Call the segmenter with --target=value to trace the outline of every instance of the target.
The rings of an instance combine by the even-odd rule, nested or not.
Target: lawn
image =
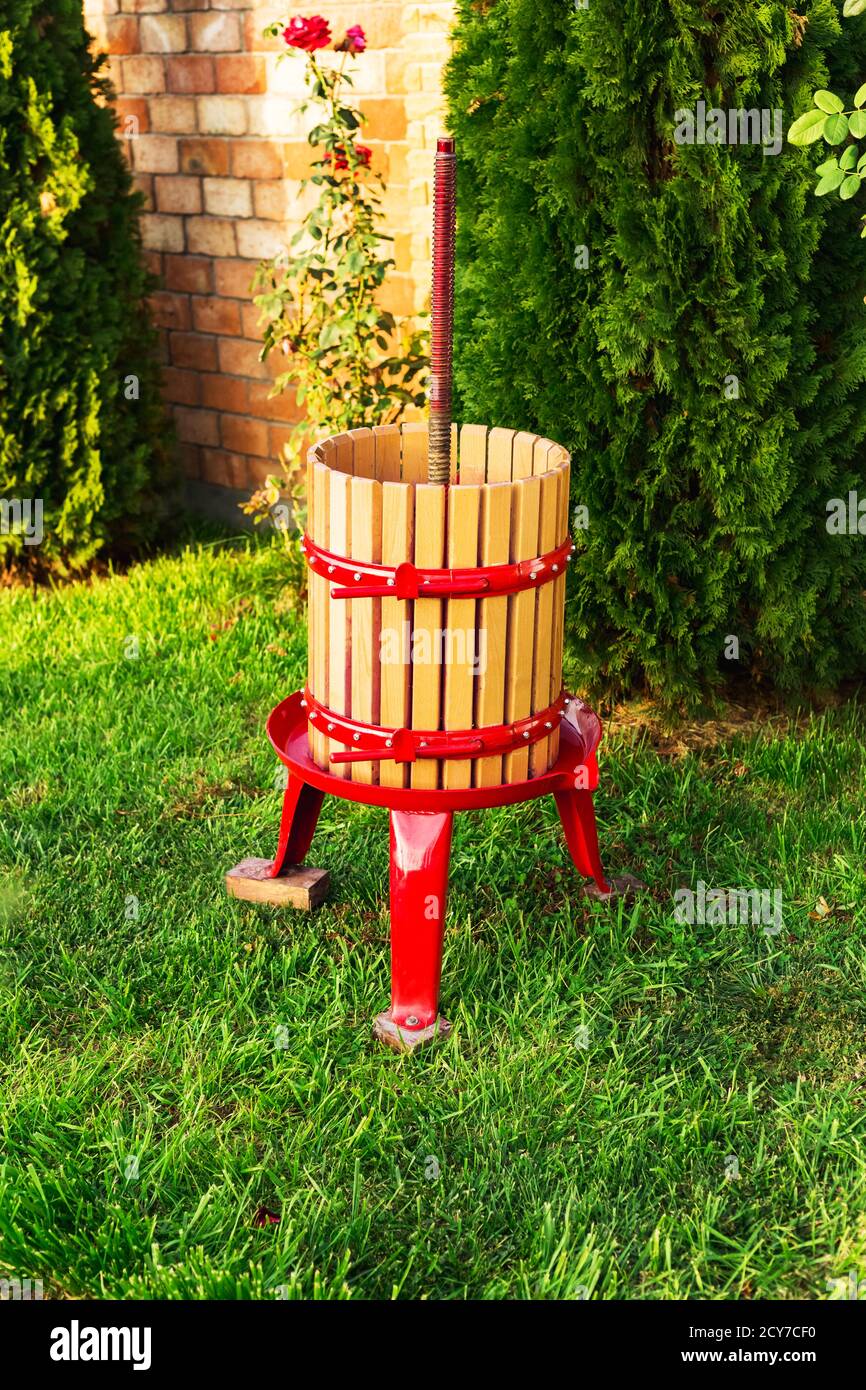
[[[829,1298],[827,1281],[866,1266],[866,1150],[864,710],[854,703],[678,753],[625,722],[604,737],[597,805],[603,859],[612,873],[635,872],[649,887],[633,902],[606,906],[582,897],[549,801],[456,818],[442,1004],[455,1029],[447,1043],[401,1058],[371,1041],[371,1019],[388,1001],[386,813],[327,801],[310,860],[332,871],[331,900],[311,916],[227,900],[222,873],[245,855],[272,853],[280,810],[277,768],[262,727],[269,708],[303,681],[305,630],[278,547],[245,540],[202,545],[117,575],[46,591],[0,592],[0,892],[0,1272],[43,1279],[46,1297],[265,1298]],[[783,930],[678,923],[672,893],[695,883],[783,890]]]

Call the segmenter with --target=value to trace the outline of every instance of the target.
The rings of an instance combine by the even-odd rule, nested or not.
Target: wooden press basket
[[[548,708],[561,693],[565,573],[536,589],[494,597],[334,599],[327,577],[310,572],[308,690],[325,707],[368,724],[394,729],[463,730],[512,722]],[[363,562],[395,566],[405,561],[428,568],[507,564],[547,554],[567,540],[570,456],[562,446],[530,433],[473,425],[452,428],[451,483],[447,488],[427,483],[427,424],[352,429],[319,442],[308,454],[308,536],[321,549]],[[466,759],[329,763],[330,755],[343,747],[310,726],[310,755],[320,767],[360,782],[398,787],[467,788],[518,782],[543,774],[557,760],[560,731],[555,723],[551,733],[530,745],[500,755]],[[404,643],[380,642],[382,631],[404,634],[407,621],[418,649],[431,655],[428,661],[406,663]],[[439,640],[441,633],[475,633],[474,641]],[[481,652],[483,670],[472,667]]]

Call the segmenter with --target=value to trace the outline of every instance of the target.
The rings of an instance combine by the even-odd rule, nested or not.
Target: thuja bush
[[[152,337],[143,306],[149,282],[140,260],[138,199],[117,141],[99,61],[89,53],[80,0],[5,0],[0,9],[0,516],[0,562],[26,556],[73,569],[82,567],[107,543],[125,551],[153,535],[166,499],[170,470],[164,438]]]
[[[863,439],[866,428],[866,265],[851,204],[812,198],[818,155],[783,142],[788,124],[828,82],[855,91],[866,72],[866,26],[840,25],[841,1],[784,2],[660,0],[458,0],[457,47],[446,78],[452,128],[458,139],[460,183],[457,313],[457,377],[463,417],[529,428],[557,438],[572,450],[578,544],[567,612],[587,685],[613,692],[643,687],[674,705],[697,705],[735,668],[789,691],[824,689],[866,670],[866,537],[829,522],[832,504],[864,490]]]

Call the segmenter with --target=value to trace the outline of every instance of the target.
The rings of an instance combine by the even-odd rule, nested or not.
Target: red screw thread
[[[434,170],[434,200],[431,311],[431,370],[429,400],[428,452],[428,479],[430,483],[447,484],[450,478],[455,244],[456,218],[456,167],[455,140],[441,137],[437,142]]]

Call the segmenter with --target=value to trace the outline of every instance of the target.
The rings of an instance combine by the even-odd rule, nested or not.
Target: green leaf
[[[788,142],[797,145],[807,145],[813,143],[822,137],[828,119],[827,115],[819,110],[811,109],[798,118],[791,126],[788,133]]]
[[[820,89],[814,93],[813,99],[816,106],[821,110],[827,113],[836,113],[844,111],[844,102],[837,96],[833,93],[825,89]]]
[[[862,13],[866,10],[866,0],[846,0],[843,9],[843,16],[848,17],[856,16]]]
[[[851,135],[857,138],[862,138],[866,133],[866,111],[856,111],[848,118],[849,130]]]
[[[831,171],[839,168],[839,162],[835,156],[833,156],[823,162],[817,167],[815,171],[818,176],[822,177]]]
[[[839,195],[842,200],[847,200],[853,197],[855,193],[859,190],[861,181],[860,176],[854,174],[848,176],[844,181],[839,190]]]
[[[864,166],[866,166],[866,153],[862,154],[857,163],[858,172],[863,170]]]
[[[835,145],[840,144],[847,138],[849,127],[847,118],[843,115],[838,113],[827,116],[823,132],[824,139],[828,144]]]
[[[838,167],[842,170],[852,170],[856,164],[859,151],[857,145],[849,145],[844,150],[839,160]]]
[[[318,345],[320,349],[325,350],[335,346],[340,340],[340,331],[338,327],[335,323],[326,323],[321,330],[318,339]]]
[[[853,101],[855,107],[859,108],[866,103],[866,83],[864,83],[858,90],[855,95]]]
[[[816,196],[823,196],[841,186],[845,179],[845,175],[841,170],[837,169],[835,171],[831,171],[820,180],[815,190]]]

